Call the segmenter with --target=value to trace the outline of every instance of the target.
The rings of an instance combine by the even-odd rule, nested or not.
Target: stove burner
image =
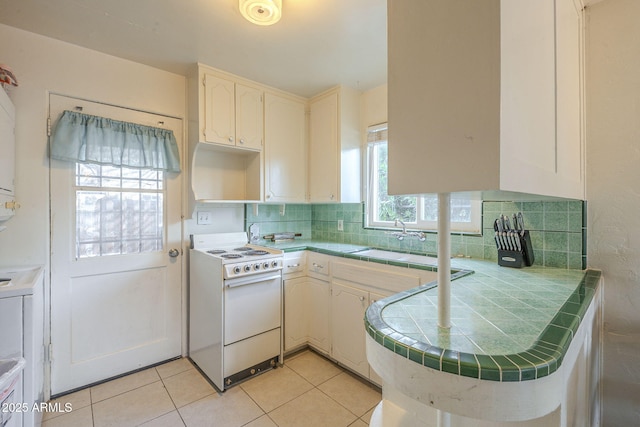
[[[240,254],[232,254],[234,253],[229,254],[225,253],[226,254],[219,255],[223,258],[228,259],[234,259],[241,258],[244,256]]]
[[[269,253],[268,251],[264,250],[250,250],[243,253],[246,255],[255,256],[265,255],[268,255]]]
[[[208,250],[207,253],[215,255],[222,254],[226,252],[225,250],[219,249],[216,249],[212,250]]]
[[[249,247],[244,246],[246,247],[243,247],[235,248],[234,251],[243,252],[250,251],[253,249]]]

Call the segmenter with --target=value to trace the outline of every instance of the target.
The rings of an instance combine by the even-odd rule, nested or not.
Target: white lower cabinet
[[[347,259],[308,251],[305,258],[295,258],[294,254],[285,255],[284,298],[285,352],[290,352],[308,345],[365,378],[379,385],[383,384],[381,379],[368,363],[365,346],[366,332],[364,325],[365,312],[369,305],[393,294],[435,280],[436,272],[417,270]],[[300,272],[300,265],[306,265],[305,273]]]
[[[294,350],[307,344],[309,339],[308,334],[309,319],[307,315],[308,299],[307,285],[308,277],[298,277],[300,278],[286,279],[284,281],[284,347],[284,351],[287,352]]]
[[[365,377],[369,378],[369,366],[366,355],[365,344],[365,330],[363,326],[364,315],[369,303],[369,292],[333,282],[331,293],[331,329],[332,335],[331,356],[337,361]]]
[[[284,308],[284,320],[285,328],[284,351],[289,352],[308,345],[322,353],[329,354],[330,348],[329,323],[329,307],[330,301],[329,282],[305,276],[291,279],[285,279],[284,284],[285,301]]]
[[[325,354],[330,354],[330,344],[331,346],[329,320],[330,322],[330,283],[326,281],[308,277],[307,280],[307,286],[309,301],[307,306],[309,319],[308,334],[309,344],[317,350]]]

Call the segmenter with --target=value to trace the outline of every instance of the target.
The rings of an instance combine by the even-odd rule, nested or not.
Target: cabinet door
[[[271,94],[265,94],[265,200],[269,202],[286,202],[301,203],[306,201],[307,169],[305,135],[305,104]]]
[[[309,296],[307,278],[303,277],[294,279],[288,279],[284,281],[284,351],[289,351],[306,344],[308,340],[309,318]]]
[[[338,142],[338,94],[334,93],[312,103],[310,107],[310,136],[309,159],[309,196],[311,202],[334,202],[339,201],[339,166],[338,157],[339,153]]]
[[[235,91],[235,124],[236,146],[257,149],[262,149],[263,133],[263,92],[257,89],[236,84]]]
[[[370,373],[369,377],[371,381],[380,386],[382,386],[382,378],[378,375],[374,369],[370,367]],[[369,305],[373,304],[378,301],[390,295],[386,295],[380,294],[378,293],[370,292],[369,295]]]
[[[15,153],[15,110],[13,105],[3,89],[0,88],[0,151],[2,154],[0,157],[0,194],[14,195]]]
[[[583,195],[582,117],[581,102],[582,84],[583,80],[581,63],[582,27],[582,12],[577,8],[573,0],[556,0],[556,61],[557,97],[556,103],[557,113],[557,172],[562,181],[566,181],[573,194]]]
[[[330,348],[330,329],[329,324],[330,302],[330,286],[329,282],[312,278],[307,278],[307,287],[309,299],[309,303],[307,307],[309,315],[309,327],[308,331],[309,337],[309,344],[328,355]]]
[[[209,74],[205,74],[204,91],[205,138],[206,142],[210,142],[229,145],[235,145],[235,90],[233,82],[219,78]]]
[[[501,96],[502,100],[500,137],[501,141],[501,187],[510,190],[528,190],[528,192],[544,194],[545,189],[540,187],[548,187],[556,171],[556,135],[555,122],[556,112],[554,16],[555,17],[554,0],[541,0],[534,3],[527,0],[509,0],[501,2]]]
[[[368,292],[334,283],[332,283],[331,298],[331,320],[332,348],[331,354],[334,359],[367,378],[369,377],[369,366],[366,356],[365,341],[364,316],[368,303],[369,297]]]

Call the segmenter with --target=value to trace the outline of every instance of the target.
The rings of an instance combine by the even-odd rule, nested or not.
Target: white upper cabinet
[[[13,104],[4,90],[0,89],[0,186],[0,195],[14,195],[15,156],[15,109]]]
[[[12,217],[15,212],[14,187],[15,165],[15,109],[13,104],[4,90],[0,87],[0,221],[6,220]]]
[[[263,94],[262,90],[257,89],[236,84],[235,102],[236,110],[236,145],[240,147],[256,149],[261,149],[263,144],[264,121]]]
[[[309,201],[313,203],[340,202],[358,202],[362,201],[361,188],[361,134],[359,128],[360,92],[346,87],[338,87],[318,95],[310,100],[309,178]]]
[[[582,20],[580,0],[507,0],[442,2],[434,0],[407,0],[388,4],[389,60],[389,190],[390,194],[412,194],[450,192],[480,192],[485,196],[524,193],[546,196],[584,199],[583,107]]]
[[[207,73],[203,78],[204,101],[204,141],[209,142],[257,150],[262,149],[263,135],[263,92],[259,89],[250,87]]]
[[[189,200],[190,208],[195,209],[195,202],[258,202],[262,200],[263,190],[263,155],[262,151],[264,114],[263,107],[263,91],[260,85],[197,63],[190,71],[187,80],[189,155],[191,159],[190,175],[191,192]]]
[[[306,102],[269,93],[265,93],[265,147],[264,151],[265,161],[265,201],[281,203],[302,203],[306,201],[307,182],[306,117]]]

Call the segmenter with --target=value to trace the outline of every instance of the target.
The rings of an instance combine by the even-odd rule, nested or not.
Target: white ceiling
[[[238,0],[0,0],[0,23],[145,64],[182,75],[197,61],[246,78],[304,96],[310,96],[337,84],[342,84],[363,90],[386,83],[386,0],[283,0],[283,17],[276,25],[264,27],[251,24],[242,17],[238,9]]]

